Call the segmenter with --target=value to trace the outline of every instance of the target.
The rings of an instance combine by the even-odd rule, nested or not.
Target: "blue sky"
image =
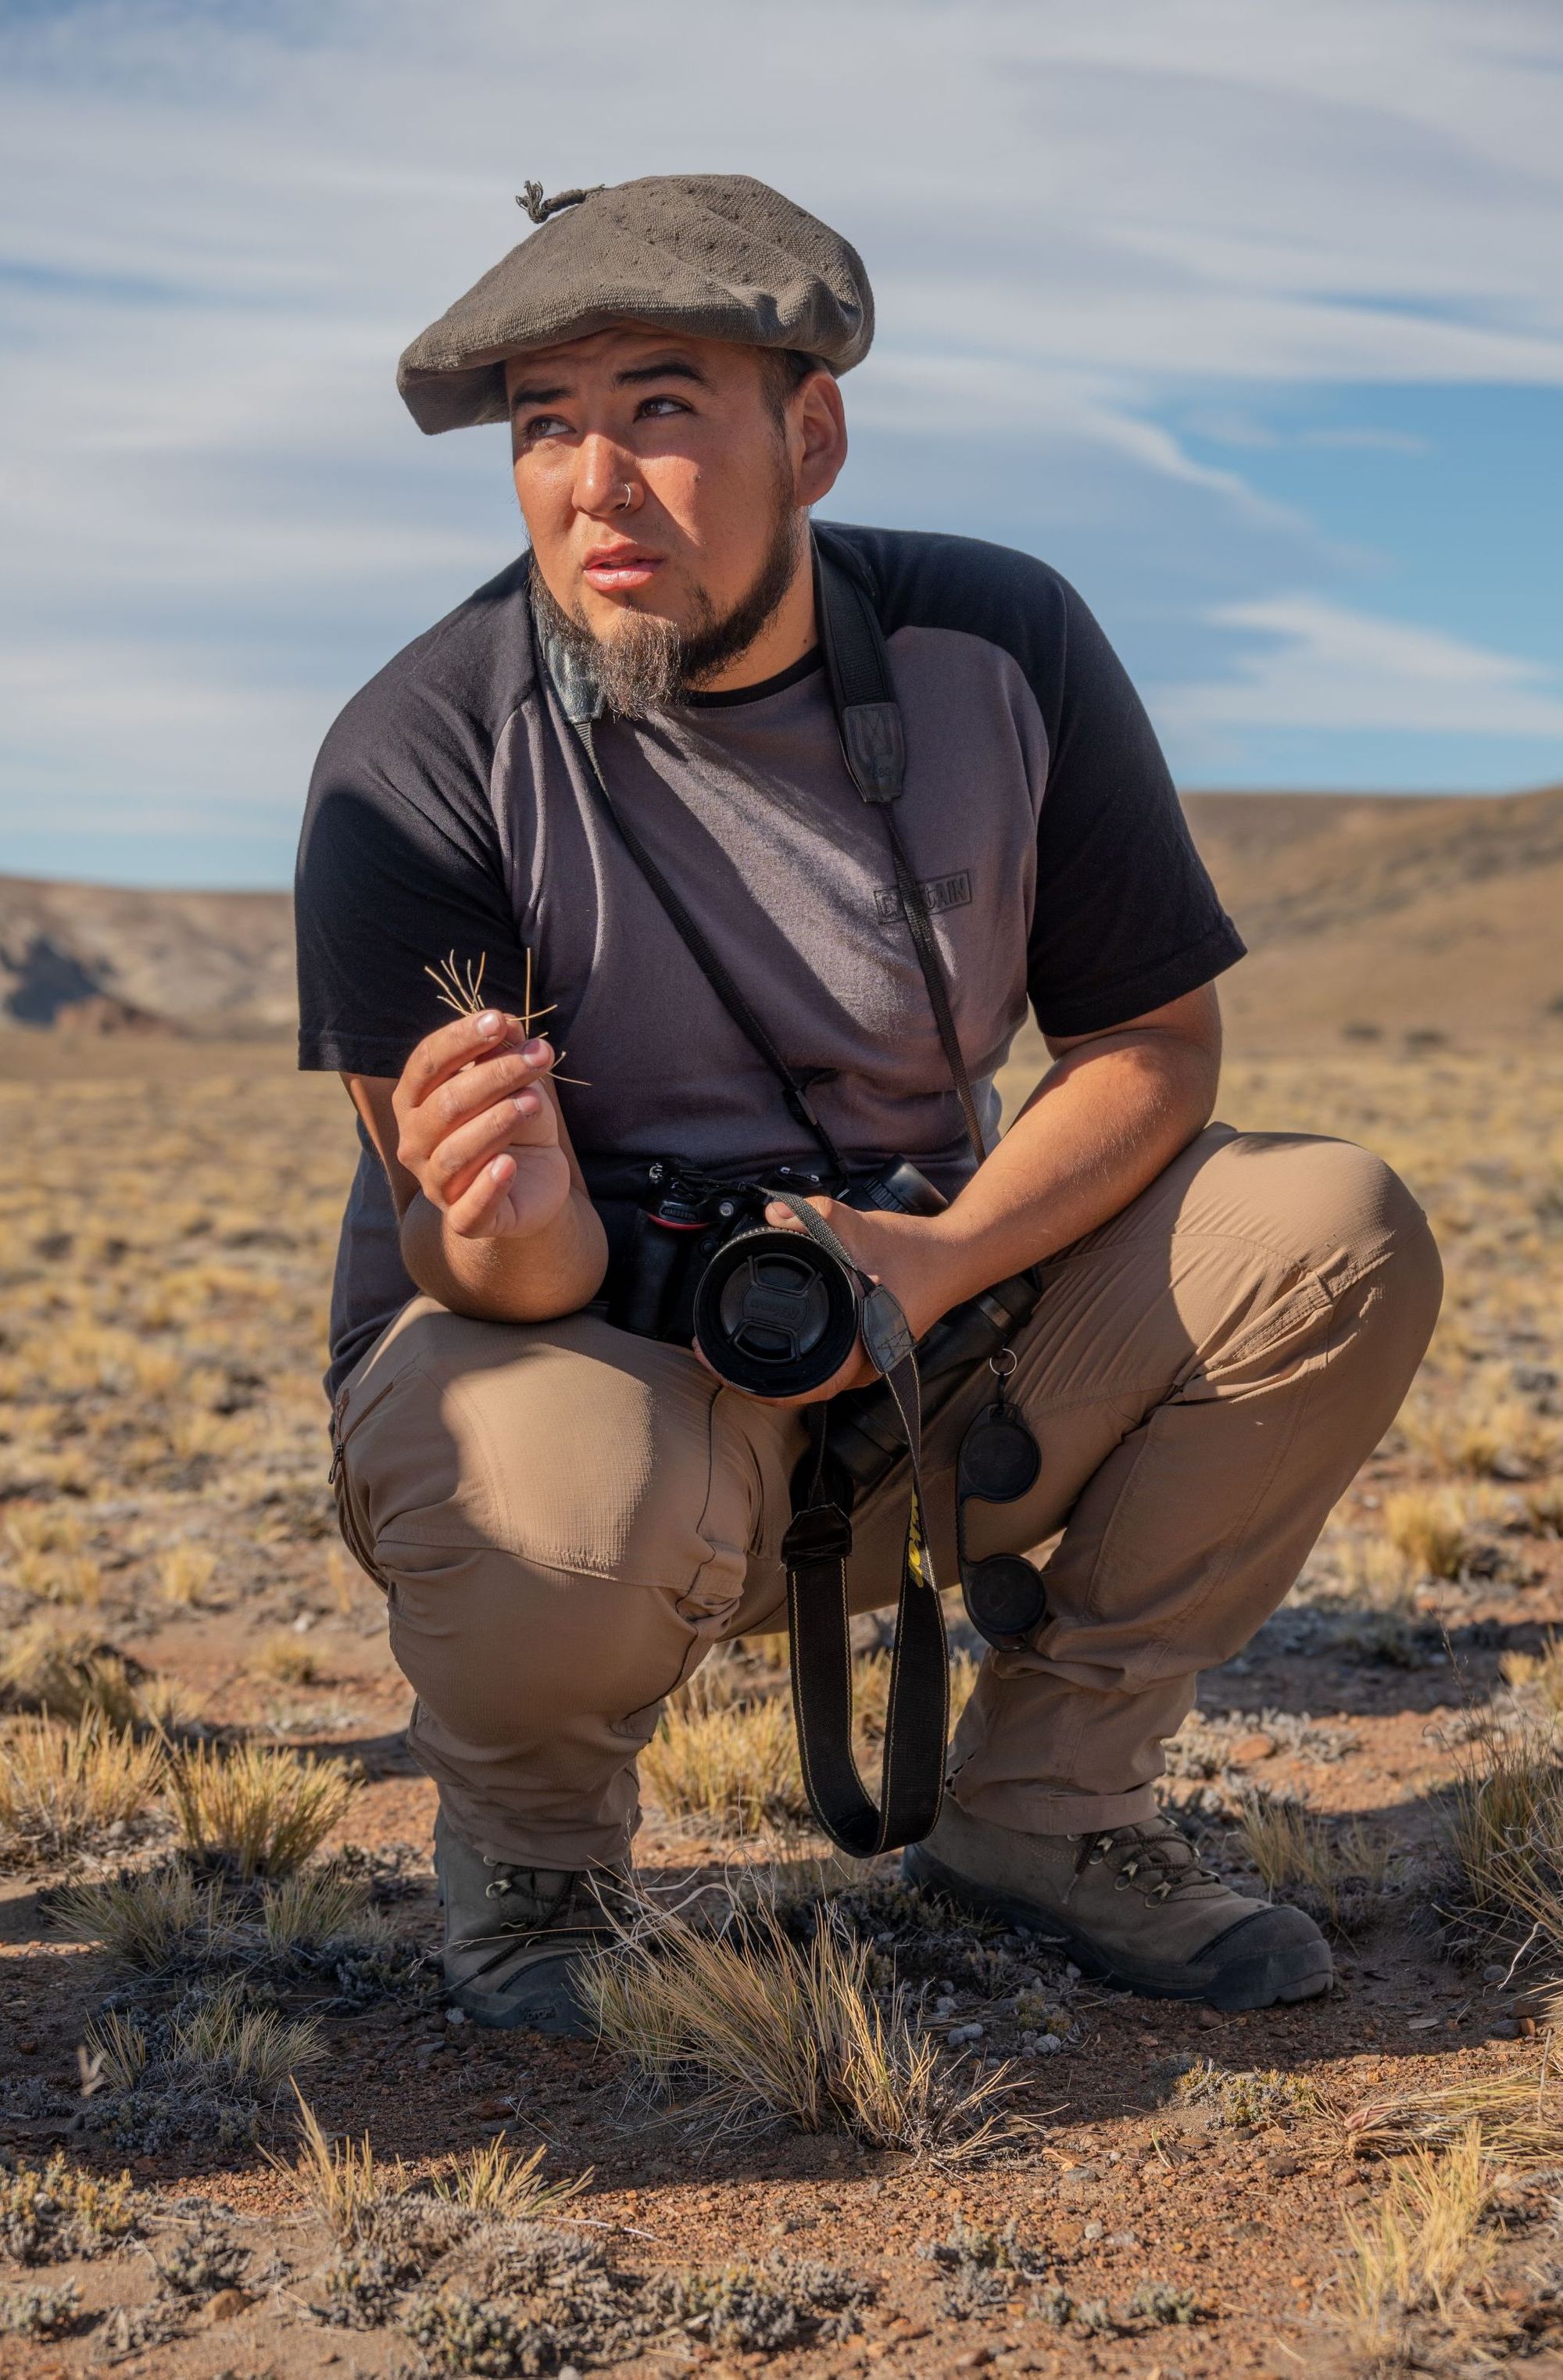
[[[846,387],[854,452],[830,508],[842,516],[961,529],[1040,552],[1079,584],[1133,668],[1183,784],[1485,791],[1563,779],[1563,12],[1542,0],[633,0],[413,6],[412,1],[0,0],[0,869],[136,882],[283,883],[313,749],[340,703],[397,647],[503,564],[519,541],[499,430],[422,439],[394,395],[396,352],[521,234],[513,192],[673,169],[748,170],[778,184],[855,240],[877,284],[879,340]]]

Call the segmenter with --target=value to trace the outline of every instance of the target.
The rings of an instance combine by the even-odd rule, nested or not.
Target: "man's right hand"
[[[546,1038],[524,1039],[521,1019],[489,1009],[456,1020],[429,1035],[413,1051],[395,1087],[392,1102],[397,1131],[396,1157],[451,1232],[462,1239],[524,1239],[544,1231],[559,1215],[571,1190],[571,1164],[561,1144],[558,1111],[548,1077],[556,1055]]]

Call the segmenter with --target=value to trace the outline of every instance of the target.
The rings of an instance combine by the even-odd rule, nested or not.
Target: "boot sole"
[[[1085,1977],[1119,1985],[1142,1997],[1202,2001],[1227,2012],[1302,2001],[1327,1994],[1334,1980],[1333,1960],[1325,1938],[1310,1926],[1310,1936],[1238,1955],[1203,1973],[1189,1965],[1171,1966],[1106,1954],[1093,1940],[1039,1904],[978,1884],[948,1868],[920,1843],[903,1852],[902,1873],[907,1882],[931,1888],[952,1901],[984,1914],[1001,1916],[1065,1952]],[[1205,1959],[1254,1922],[1246,1917],[1206,1947]],[[1275,1913],[1258,1905],[1254,1916]]]

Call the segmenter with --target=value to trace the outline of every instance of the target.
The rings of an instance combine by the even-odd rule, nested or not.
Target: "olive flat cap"
[[[744,345],[804,351],[842,373],[862,359],[873,337],[873,293],[855,250],[830,228],[762,182],[742,175],[652,176],[543,203],[534,184],[523,203],[543,222],[408,346],[398,363],[397,385],[417,423],[429,433],[506,419],[503,366],[505,358],[627,321]]]

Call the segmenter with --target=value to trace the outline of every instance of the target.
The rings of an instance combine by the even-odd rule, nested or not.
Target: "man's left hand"
[[[915,1339],[919,1339],[951,1306],[971,1293],[945,1215],[914,1216],[855,1208],[824,1196],[806,1200],[836,1233],[863,1274],[889,1288],[898,1300]],[[838,1373],[817,1389],[794,1397],[761,1401],[784,1405],[803,1406],[826,1400],[845,1390],[867,1386],[879,1377],[859,1343]],[[805,1227],[788,1207],[774,1202],[766,1208],[767,1224],[803,1234]]]

